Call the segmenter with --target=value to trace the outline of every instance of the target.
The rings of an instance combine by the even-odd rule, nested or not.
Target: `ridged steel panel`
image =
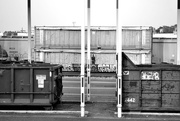
[[[1,64],[0,67],[0,105],[8,106],[13,105],[26,105],[30,106],[34,105],[45,106],[51,106],[58,101],[58,99],[62,92],[59,92],[62,85],[58,85],[56,81],[56,77],[61,70],[61,66],[47,64],[25,65],[16,64],[16,65],[10,65]]]
[[[81,31],[78,29],[74,30],[73,27],[69,27],[69,29],[64,29],[63,27],[60,29],[55,29],[56,27],[53,28],[53,30],[50,26],[49,28],[47,27],[41,28],[43,27],[35,27],[35,47],[45,47],[56,48],[54,47],[63,48],[80,48]],[[122,44],[123,49],[151,49],[152,39],[152,31],[150,27],[146,29],[140,29],[142,28],[136,29],[130,29],[127,27],[125,28],[123,28],[122,35]],[[101,26],[100,29],[92,29],[91,32],[91,46],[92,48],[96,48],[99,46],[103,48],[115,49],[116,47],[116,29],[111,29],[107,27],[105,28],[107,29],[101,29]],[[85,32],[86,36],[87,34],[87,32]],[[87,36],[86,37],[86,42],[87,40]]]
[[[124,101],[123,109],[128,110],[154,110],[159,111],[163,110],[170,111],[179,111],[180,109],[180,84],[179,79],[180,81],[180,75],[179,66],[173,67],[171,69],[171,65],[166,65],[166,67],[161,66],[151,67],[136,67],[136,69],[128,68],[125,69],[123,75],[123,103]]]
[[[44,55],[44,61],[47,63],[57,64],[61,64],[65,66],[66,67],[71,65],[72,67],[72,64],[80,64],[81,62],[80,57],[81,59],[81,54],[77,53],[62,53],[58,52],[54,53],[50,52],[45,52]],[[127,53],[127,56],[131,59],[133,63],[138,64],[151,64],[151,53],[143,54],[145,53]],[[107,64],[116,64],[116,58],[115,54],[94,54],[95,58],[95,64],[102,64],[100,65]],[[35,60],[38,61],[40,61],[40,52],[36,52],[35,56]],[[85,62],[87,61],[86,59]],[[86,54],[85,55],[86,57]]]

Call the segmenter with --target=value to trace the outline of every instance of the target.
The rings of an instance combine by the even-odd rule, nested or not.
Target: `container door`
[[[30,88],[30,73],[29,69],[25,69],[21,68],[22,69],[14,69],[14,93],[15,91],[14,99],[14,103],[30,103],[30,94],[29,96]]]

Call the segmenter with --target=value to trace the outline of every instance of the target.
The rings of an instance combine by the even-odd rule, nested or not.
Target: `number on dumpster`
[[[130,102],[135,103],[136,102],[135,98],[127,98],[126,97],[125,102],[130,103]]]
[[[159,72],[153,71],[142,71],[141,74],[141,79],[144,80],[159,80],[160,78]]]

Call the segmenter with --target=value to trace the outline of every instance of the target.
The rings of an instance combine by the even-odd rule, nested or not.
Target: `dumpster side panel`
[[[126,110],[139,110],[140,100],[140,73],[137,69],[137,71],[131,70],[124,70],[123,73],[123,109]]]
[[[174,110],[180,110],[180,73],[179,69],[178,71],[171,69],[173,70],[163,70],[162,73],[162,107]]]
[[[14,80],[15,78],[14,83],[15,81],[14,87],[15,85],[14,90],[15,91],[13,92],[18,93],[14,95],[14,103],[30,103],[30,95],[28,94],[22,94],[25,92],[29,92],[30,90],[30,78],[29,69],[14,69]]]
[[[1,70],[0,68],[0,92],[11,92],[11,69],[6,69],[2,68]],[[10,102],[11,98],[11,95],[9,94],[0,94],[0,103],[5,103]]]
[[[33,66],[34,65],[26,65],[28,66],[22,65],[17,65],[11,65],[3,66],[0,70],[0,105],[27,105],[52,106],[57,100],[62,101],[59,99],[55,98],[55,94],[63,95],[62,94],[62,90],[55,90],[56,85],[55,80],[55,74],[56,76],[60,73],[58,69],[60,69],[60,66],[58,67],[54,65],[45,65],[45,64]]]
[[[49,69],[34,69],[33,77],[34,79],[33,78],[34,82],[34,92],[37,94],[34,94],[34,102],[37,103],[50,103],[50,99],[51,100],[49,96],[52,95],[48,93],[51,91],[51,85],[52,81],[51,83],[50,73]],[[47,93],[45,94],[40,94],[42,93]]]

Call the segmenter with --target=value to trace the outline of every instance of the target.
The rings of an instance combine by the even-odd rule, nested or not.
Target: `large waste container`
[[[134,110],[143,111],[147,110],[162,111],[180,111],[180,66],[171,64],[159,64],[157,65],[145,65],[141,66],[141,65],[133,67],[124,67],[123,70],[123,100],[123,109],[126,110]]]
[[[0,105],[8,106],[13,105],[19,105],[38,106],[42,106],[46,107],[50,106],[51,107],[56,103],[60,101],[62,94],[62,79],[61,75],[62,71],[62,67],[61,65],[41,64],[0,64]]]

